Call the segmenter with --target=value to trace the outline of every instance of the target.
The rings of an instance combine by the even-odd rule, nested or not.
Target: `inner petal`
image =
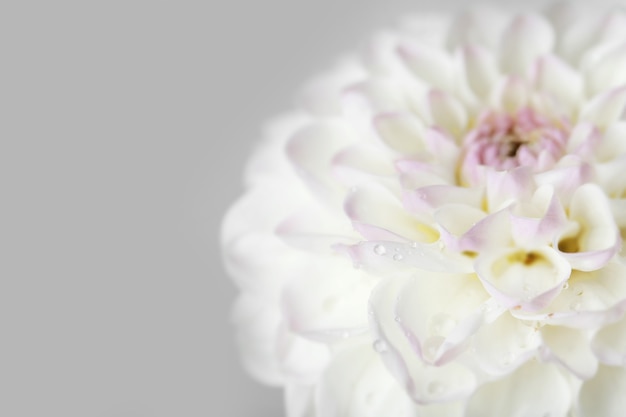
[[[545,117],[529,108],[524,108],[512,114],[501,112],[488,112],[481,117],[474,129],[465,136],[463,144],[463,152],[460,168],[460,183],[465,184],[475,185],[481,182],[485,166],[497,170],[506,170],[522,166],[532,167],[534,172],[541,172],[553,166],[566,151],[566,145],[569,134],[569,127],[566,122]]]

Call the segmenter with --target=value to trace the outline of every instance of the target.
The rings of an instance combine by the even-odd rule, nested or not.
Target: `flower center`
[[[489,167],[498,170],[506,170],[521,166],[529,166],[536,172],[543,171],[552,167],[565,152],[569,129],[565,124],[545,117],[531,109],[525,108],[514,114],[491,112],[487,113],[481,117],[476,127],[465,136],[463,143],[463,154],[460,170],[462,183],[476,184],[481,182],[483,167]]]

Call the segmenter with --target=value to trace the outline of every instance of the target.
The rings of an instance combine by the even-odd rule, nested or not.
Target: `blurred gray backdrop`
[[[469,5],[451,0],[361,0],[135,1],[5,1],[0,6],[0,196],[0,417],[164,417],[168,416],[282,417],[282,393],[259,385],[241,371],[227,318],[236,292],[221,266],[218,232],[222,215],[241,192],[241,169],[265,121],[292,107],[299,86],[311,76],[331,66],[337,57],[354,49],[376,29],[390,26],[404,13]]]

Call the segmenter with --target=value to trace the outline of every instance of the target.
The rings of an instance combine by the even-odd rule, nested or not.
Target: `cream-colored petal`
[[[561,326],[545,326],[541,328],[541,335],[544,345],[542,353],[544,359],[558,363],[564,366],[581,379],[588,379],[594,376],[598,368],[598,361],[591,350],[589,333],[579,329],[573,329]]]
[[[551,25],[543,16],[536,14],[519,15],[513,19],[505,31],[502,38],[499,51],[501,68],[508,73],[524,76],[528,75],[531,66],[537,58],[552,51],[555,41],[555,36],[554,31]]]
[[[583,384],[581,388],[578,400],[579,412],[580,417],[622,417],[626,408],[626,396],[620,394],[626,391],[626,370],[622,367],[600,366],[597,375]]]

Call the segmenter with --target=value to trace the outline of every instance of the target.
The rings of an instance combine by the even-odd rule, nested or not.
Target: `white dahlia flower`
[[[626,224],[626,11],[618,9],[602,12],[562,4],[544,13],[512,14],[492,9],[476,10],[454,17],[431,15],[407,20],[399,29],[379,33],[357,58],[346,59],[335,71],[312,82],[304,95],[303,108],[273,125],[251,160],[245,176],[248,191],[227,214],[222,231],[226,266],[241,290],[233,315],[245,365],[260,381],[285,387],[287,417],[623,417],[626,413],[626,252],[621,250]]]

